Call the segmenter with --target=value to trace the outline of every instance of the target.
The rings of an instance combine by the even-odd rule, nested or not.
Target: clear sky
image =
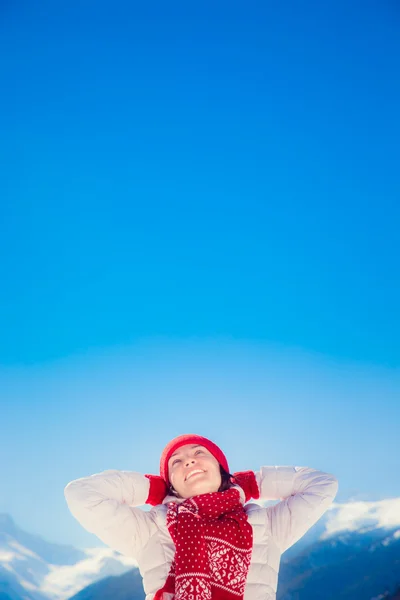
[[[400,415],[400,273],[399,268],[400,10],[395,1],[259,2],[108,2],[89,0],[80,3],[46,1],[2,3],[0,9],[0,257],[0,379],[2,476],[0,486],[0,511],[9,512],[20,526],[63,544],[96,545],[96,539],[80,529],[67,510],[62,490],[69,480],[110,468],[156,471],[159,453],[171,436],[188,431],[204,433],[222,444],[235,470],[269,464],[298,464],[334,472],[340,480],[339,501],[350,497],[379,498],[400,495],[397,431]]]

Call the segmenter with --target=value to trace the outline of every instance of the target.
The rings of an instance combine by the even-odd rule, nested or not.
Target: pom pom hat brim
[[[164,449],[160,461],[160,474],[167,484],[169,485],[168,462],[173,453],[182,446],[188,444],[198,444],[204,446],[216,459],[225,471],[229,473],[229,468],[227,460],[224,454],[216,444],[210,440],[202,436],[195,434],[185,434],[175,438],[168,443]]]

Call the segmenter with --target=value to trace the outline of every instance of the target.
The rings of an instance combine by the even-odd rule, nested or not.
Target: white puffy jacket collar
[[[174,502],[179,504],[181,503],[186,499],[178,497],[177,497],[173,495],[167,495],[162,502],[162,504],[167,504],[170,502]],[[240,486],[236,485],[233,485],[232,488],[235,488],[239,490],[241,503],[244,504],[245,502],[245,495],[243,490]]]

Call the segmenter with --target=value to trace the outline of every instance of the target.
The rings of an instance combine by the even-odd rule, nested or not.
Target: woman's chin
[[[211,483],[205,482],[199,482],[201,481],[197,482],[189,488],[187,489],[187,493],[191,496],[199,495],[218,491],[218,488],[214,489],[216,487],[209,484]]]

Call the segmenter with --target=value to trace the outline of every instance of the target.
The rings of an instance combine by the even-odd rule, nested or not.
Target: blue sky
[[[399,10],[394,2],[289,2],[284,5],[269,2],[169,3],[104,2],[58,3],[43,0],[39,5],[4,3],[0,10],[0,72],[5,92],[0,95],[0,226],[0,399],[3,409],[0,449],[5,461],[6,487],[0,490],[0,509],[10,513],[20,525],[56,541],[92,545],[97,542],[70,519],[61,490],[68,480],[108,468],[150,471],[169,437],[184,431],[207,433],[222,442],[238,468],[265,464],[304,464],[335,472],[342,483],[339,498],[400,495],[395,423],[399,421],[400,305],[399,267],[400,179],[398,164],[400,131]]]

